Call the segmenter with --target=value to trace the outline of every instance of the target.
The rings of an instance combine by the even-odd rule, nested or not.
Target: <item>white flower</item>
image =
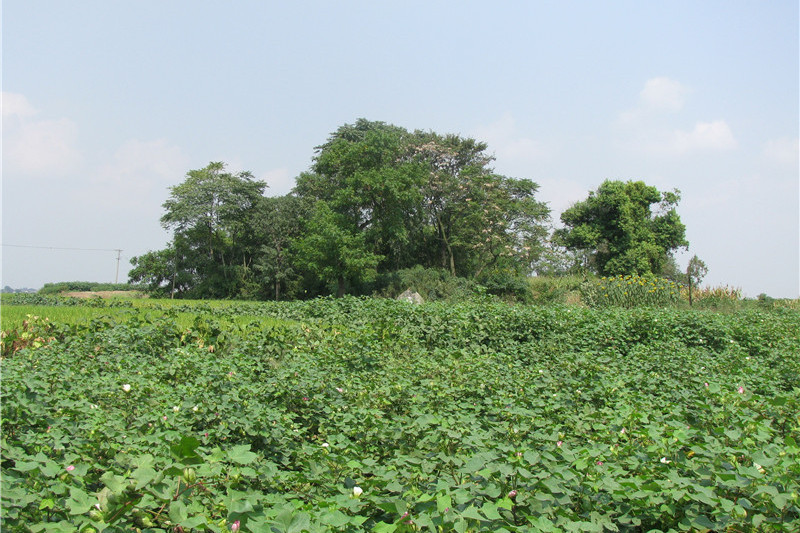
[[[329,443],[326,442],[321,445],[323,448],[327,448],[329,447]]]
[[[354,486],[353,489],[353,494],[355,497],[359,497],[363,492],[363,490],[362,488],[358,486]]]
[[[128,392],[131,390],[131,385],[129,384],[124,384],[122,387],[123,391],[127,393]]]
[[[199,410],[199,406],[197,405],[195,405],[192,409],[193,412],[197,412]]]
[[[662,457],[660,460],[661,463],[663,464],[667,464],[671,463],[671,460],[667,460],[666,457]]]
[[[179,406],[173,406],[173,411],[177,413],[180,409]]]

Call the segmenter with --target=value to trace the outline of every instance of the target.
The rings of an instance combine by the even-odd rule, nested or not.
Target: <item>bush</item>
[[[693,288],[692,295],[693,305],[702,309],[731,310],[737,308],[742,296],[741,289],[725,286],[712,287],[706,287],[701,289]],[[681,297],[688,302],[688,289],[684,286],[681,290]]]
[[[513,301],[525,303],[532,303],[533,299],[530,285],[527,278],[508,271],[493,271],[481,278],[480,282],[485,288],[487,294],[497,296],[506,301]]]
[[[409,269],[404,269],[382,275],[377,281],[377,288],[375,292],[382,296],[394,298],[408,289],[419,293],[425,301],[445,300],[458,301],[471,299],[480,293],[480,287],[471,280],[451,275],[447,270],[441,269],[425,268],[419,265]]]
[[[620,307],[629,308],[646,306],[661,307],[677,303],[680,299],[680,288],[675,282],[660,278],[631,275],[625,276],[605,277],[585,281],[581,287],[581,295],[585,303],[591,307]]]
[[[64,292],[110,291],[120,291],[147,290],[143,285],[139,285],[124,283],[105,283],[82,281],[73,281],[69,282],[47,283],[37,292],[40,294],[58,294]]]
[[[587,279],[582,276],[572,275],[574,276],[537,276],[528,278],[529,289],[531,294],[532,303],[543,305],[571,303],[572,295],[580,296],[581,284]]]

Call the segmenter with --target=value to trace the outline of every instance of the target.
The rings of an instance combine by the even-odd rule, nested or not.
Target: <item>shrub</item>
[[[471,280],[451,275],[447,270],[441,269],[425,268],[419,265],[412,268],[395,271],[381,276],[377,282],[377,291],[381,296],[394,298],[406,290],[410,289],[420,294],[425,301],[446,300],[467,300],[479,294],[479,287]]]
[[[719,286],[717,287],[707,287],[700,289],[694,287],[692,294],[693,304],[700,308],[707,309],[715,309],[719,310],[736,308],[742,297],[742,293],[741,289],[727,286]],[[688,303],[688,289],[684,286],[681,290],[681,298]]]
[[[677,303],[680,299],[680,287],[674,282],[660,278],[631,275],[606,277],[585,281],[581,287],[581,294],[584,302],[591,307],[622,307],[629,308],[645,306],[661,307]]]
[[[558,303],[568,303],[572,295],[579,295],[581,289],[581,285],[586,278],[574,275],[572,276],[537,276],[528,278],[529,289],[531,293],[532,303],[544,305]]]
[[[82,281],[71,281],[69,282],[47,283],[37,292],[40,294],[58,294],[64,292],[110,291],[122,291],[145,290],[145,286],[125,283],[105,283]]]

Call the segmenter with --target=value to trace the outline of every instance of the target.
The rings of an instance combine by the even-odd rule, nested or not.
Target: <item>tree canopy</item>
[[[586,200],[577,203],[562,213],[561,220],[566,226],[555,233],[568,250],[587,252],[589,260],[589,267],[601,275],[638,274],[659,274],[666,265],[673,252],[679,248],[688,246],[685,236],[685,229],[675,209],[680,199],[679,191],[661,192],[641,181],[613,181],[607,180],[595,191],[591,192]]]
[[[494,158],[485,143],[468,137],[418,130],[412,131],[390,124],[362,119],[339,127],[315,151],[309,170],[298,175],[290,195],[265,198],[266,184],[248,172],[230,173],[220,161],[187,173],[183,182],[170,188],[160,223],[174,234],[165,249],[132,258],[131,281],[149,284],[152,290],[176,296],[203,298],[289,298],[328,293],[369,292],[400,270],[437,269],[449,276],[467,277],[492,288],[527,276],[534,272],[564,270],[569,262],[584,257],[592,269],[603,275],[658,273],[673,262],[671,252],[686,245],[685,229],[676,212],[678,192],[662,192],[641,182],[608,181],[560,215],[565,227],[549,235],[550,210],[537,196],[539,187],[532,179],[503,176],[493,169]]]

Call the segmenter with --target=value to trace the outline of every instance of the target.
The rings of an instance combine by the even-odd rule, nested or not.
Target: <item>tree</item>
[[[452,275],[475,276],[500,265],[514,264],[515,270],[529,268],[540,239],[545,233],[541,224],[550,214],[545,204],[534,199],[538,186],[531,181],[508,178],[494,173],[489,165],[494,158],[486,153],[487,145],[470,138],[417,131],[410,133],[401,127],[360,119],[355,124],[342,126],[317,151],[311,172],[299,176],[294,192],[301,197],[324,201],[352,230],[364,233],[365,244],[372,253],[384,257],[379,266],[380,271],[394,270],[418,265],[447,268]]]
[[[692,293],[693,284],[696,288],[708,272],[708,269],[704,262],[694,255],[690,260],[687,266],[686,276],[688,287],[689,302],[690,306],[693,304]]]
[[[249,269],[252,260],[252,249],[245,248],[250,232],[248,218],[260,199],[266,186],[265,182],[255,180],[250,172],[241,172],[235,175],[225,171],[225,165],[220,162],[213,162],[203,169],[188,171],[185,182],[170,188],[170,197],[163,205],[166,212],[160,220],[165,229],[173,229],[176,235],[180,235],[194,253],[193,265],[197,266],[199,296],[228,297],[237,295],[240,277],[236,271]]]
[[[314,214],[308,221],[301,237],[294,242],[294,250],[296,254],[298,268],[312,273],[321,281],[328,284],[336,284],[337,298],[345,295],[347,284],[372,280],[376,275],[376,268],[382,257],[371,252],[366,244],[365,234],[350,226],[344,216],[335,212],[323,201],[318,201],[314,208]]]
[[[293,194],[279,197],[266,197],[261,199],[252,218],[256,240],[259,244],[253,269],[259,274],[257,284],[271,287],[274,300],[280,300],[281,290],[297,272],[291,253],[291,243],[301,236],[304,220],[310,210],[309,203]]]
[[[640,181],[606,181],[595,191],[591,192],[586,200],[577,203],[562,213],[561,220],[566,226],[556,231],[556,237],[568,250],[589,252],[590,265],[599,275],[640,274],[659,274],[673,252],[679,248],[688,246],[685,236],[685,229],[675,209],[680,199],[678,191],[662,192]]]
[[[250,218],[267,185],[263,182],[255,180],[250,172],[234,174],[225,172],[225,164],[213,161],[203,169],[189,171],[184,182],[170,188],[170,196],[163,205],[165,212],[161,219],[162,227],[173,231],[173,240],[168,251],[154,252],[136,259],[135,277],[155,283],[164,279],[165,261],[171,261],[173,270],[171,278],[177,292],[198,297],[234,297],[240,294],[242,285],[250,274],[255,248]]]
[[[452,135],[443,136],[430,132],[416,132],[417,141],[414,147],[414,158],[423,164],[427,172],[422,208],[427,226],[425,236],[436,240],[441,267],[449,269],[452,275],[479,277],[488,269],[501,266],[528,274],[546,231],[544,224],[549,218],[549,210],[545,204],[534,199],[539,186],[530,180],[510,178],[495,173],[489,165],[495,159],[486,153],[487,145],[473,139]]]
[[[310,172],[301,174],[297,179],[294,194],[313,201],[323,200],[350,227],[364,234],[365,244],[376,254],[382,256],[385,268],[400,268],[407,265],[409,238],[415,223],[415,210],[421,202],[420,188],[424,177],[417,163],[405,158],[412,137],[404,128],[360,119],[355,124],[342,126],[330,136],[326,143],[316,148],[316,155]]]

